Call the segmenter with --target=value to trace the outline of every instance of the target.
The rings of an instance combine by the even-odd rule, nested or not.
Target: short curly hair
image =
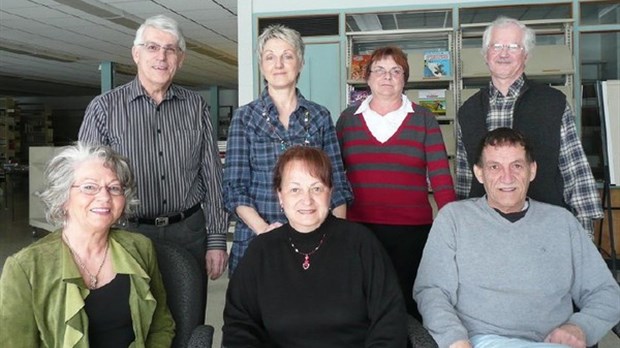
[[[74,183],[76,167],[80,164],[93,159],[101,159],[106,167],[112,170],[116,175],[125,193],[125,206],[123,212],[124,217],[131,214],[138,203],[135,190],[135,182],[133,174],[127,159],[107,146],[91,145],[79,141],[76,144],[65,148],[57,155],[51,159],[45,170],[46,186],[44,190],[38,194],[46,206],[46,220],[55,225],[60,225],[65,223],[67,216],[64,208],[69,198],[71,187]]]

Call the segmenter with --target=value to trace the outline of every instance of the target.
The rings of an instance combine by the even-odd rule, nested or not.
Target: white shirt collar
[[[409,113],[413,113],[413,108],[411,102],[406,95],[402,94],[402,104],[398,109],[388,113],[385,115],[380,115],[370,108],[370,102],[372,99],[372,95],[366,98],[360,105],[354,114],[362,113],[367,126],[372,135],[380,142],[384,143],[392,137],[398,130]]]

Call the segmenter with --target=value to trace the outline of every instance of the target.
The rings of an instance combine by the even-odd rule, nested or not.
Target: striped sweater
[[[342,112],[336,127],[346,173],[353,190],[355,200],[347,210],[347,219],[358,222],[393,225],[420,225],[432,223],[432,208],[428,199],[428,177],[439,209],[449,202],[456,200],[446,152],[439,126],[433,113],[413,102],[413,112],[408,114],[395,134],[384,143],[377,141],[368,129],[362,114],[354,114],[357,107],[348,108]]]

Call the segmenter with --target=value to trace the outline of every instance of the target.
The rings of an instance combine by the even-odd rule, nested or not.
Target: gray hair
[[[164,15],[157,15],[146,19],[144,23],[138,28],[133,44],[135,46],[139,45],[144,43],[143,35],[146,28],[149,27],[166,32],[172,35],[177,38],[177,44],[181,51],[185,53],[186,47],[186,42],[182,32],[177,22],[173,19]]]
[[[105,167],[111,169],[116,175],[121,185],[125,190],[125,206],[123,212],[124,216],[131,214],[138,201],[136,197],[134,177],[127,159],[117,153],[109,147],[98,145],[91,145],[78,141],[75,145],[66,147],[48,163],[45,173],[47,183],[45,189],[39,195],[47,207],[46,212],[46,219],[51,223],[56,225],[63,224],[67,218],[64,207],[69,199],[70,191],[75,179],[75,169],[80,164],[93,159],[102,159]]]
[[[272,39],[279,39],[284,41],[293,47],[303,68],[304,62],[305,45],[299,32],[295,30],[280,24],[274,24],[266,27],[258,38],[257,51],[259,62],[261,61],[265,44]]]
[[[481,52],[483,56],[487,53],[490,43],[491,38],[492,30],[496,28],[503,27],[511,25],[515,25],[520,28],[523,34],[523,42],[518,43],[523,46],[525,53],[529,55],[530,52],[534,49],[536,42],[536,38],[534,30],[526,26],[518,20],[511,18],[503,16],[499,16],[488,26],[486,28],[483,35],[483,43]]]

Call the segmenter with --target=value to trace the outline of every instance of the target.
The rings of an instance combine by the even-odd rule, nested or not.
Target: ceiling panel
[[[133,66],[131,46],[136,31],[131,22],[141,23],[145,18],[155,14],[165,14],[177,20],[190,42],[196,42],[226,53],[236,59],[237,55],[237,0],[156,0],[72,0],[73,4],[81,2],[96,6],[127,20],[126,26],[65,5],[66,0],[0,0],[0,80],[3,84],[0,93],[6,94],[12,82],[16,84],[14,89],[23,91],[24,84],[19,81],[27,79],[30,88],[36,80],[42,80],[42,91],[47,89],[51,95],[58,95],[58,90],[51,91],[49,86],[54,83],[64,83],[63,88],[69,85],[80,87],[87,85],[89,93],[100,88],[99,62],[111,61]],[[208,88],[212,84],[227,88],[237,88],[237,66],[188,50],[183,68],[177,72],[178,81],[192,87]],[[32,52],[42,50],[49,54],[61,54],[79,58],[78,62],[68,63],[33,57]],[[18,54],[2,50],[1,46],[7,42],[24,47],[31,54]],[[117,81],[129,81],[133,76],[118,75]],[[69,93],[75,93],[76,89],[71,89]],[[3,74],[12,78],[2,78]]]

